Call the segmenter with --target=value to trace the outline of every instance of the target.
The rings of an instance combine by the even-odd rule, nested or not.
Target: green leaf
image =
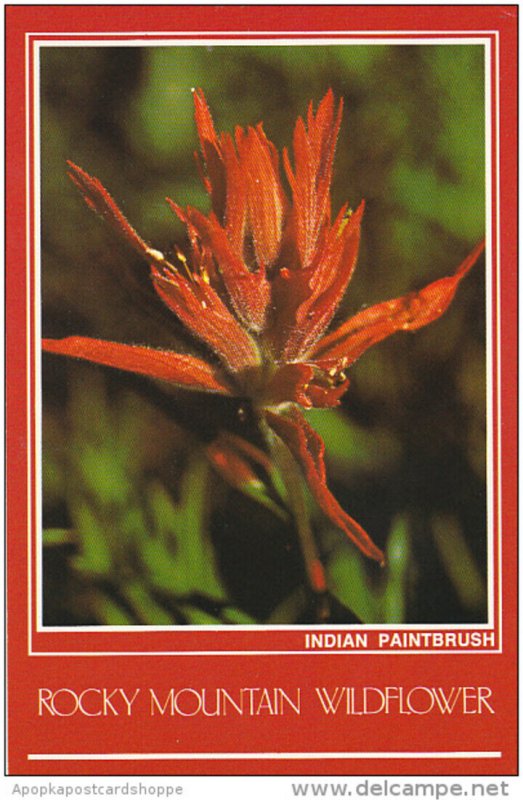
[[[57,528],[48,528],[43,530],[42,538],[44,547],[56,547],[66,545],[77,544],[77,538],[72,530]]]
[[[387,579],[381,602],[381,621],[390,624],[394,623],[398,624],[404,622],[406,618],[409,569],[410,557],[410,549],[408,523],[406,519],[400,516],[393,522],[387,543],[386,551],[387,563]]]
[[[379,597],[372,591],[368,582],[362,556],[351,547],[337,549],[334,556],[330,559],[327,567],[328,573],[328,584],[332,593],[342,604],[348,608],[364,623],[371,624],[379,621]]]
[[[223,609],[221,616],[224,623],[231,624],[252,625],[257,624],[257,620],[252,617],[242,610],[232,606],[228,606]]]
[[[330,463],[338,463],[348,475],[359,470],[371,470],[388,468],[396,462],[400,454],[400,448],[396,438],[389,430],[382,428],[366,429],[353,423],[341,412],[328,409],[313,409],[307,412],[307,419],[323,439],[326,447],[326,457]]]
[[[142,583],[136,581],[128,584],[122,590],[122,595],[134,610],[138,621],[143,624],[152,625],[172,625],[172,616],[152,598]]]
[[[113,564],[111,553],[104,530],[100,525],[99,521],[90,505],[84,502],[79,502],[71,509],[74,513],[74,527],[80,539],[80,554],[73,559],[73,567],[80,572],[97,576],[109,576],[112,570]]]
[[[458,594],[464,607],[470,611],[476,611],[484,608],[486,600],[484,582],[468,545],[464,538],[460,525],[454,516],[436,516],[432,522],[433,536],[442,562],[455,590]]]
[[[269,495],[267,486],[260,480],[252,480],[236,488],[248,497],[266,508],[274,514],[286,524],[289,520],[289,515],[287,511],[279,505]]]
[[[299,587],[280,602],[272,611],[269,617],[265,620],[265,624],[275,625],[276,624],[293,624],[298,620],[305,610],[307,606],[307,596],[304,587]]]
[[[158,539],[145,538],[142,544],[141,552],[144,564],[148,574],[148,581],[156,588],[161,591],[176,595],[183,593],[178,591],[179,587],[176,578],[176,562],[173,553],[167,549],[162,541]]]
[[[179,502],[176,506],[165,490],[156,484],[149,493],[149,502],[155,526],[163,546],[146,545],[145,557],[151,571],[152,580],[156,580],[166,589],[170,583],[172,593],[181,596],[204,590],[209,595],[217,599],[225,599],[225,592],[218,576],[215,562],[214,549],[209,537],[207,528],[209,509],[209,464],[198,454],[188,463],[182,482]],[[154,578],[154,565],[161,557],[166,557],[165,563],[160,567],[158,575]],[[166,548],[166,543],[171,543],[171,553]]]
[[[191,625],[218,625],[222,622],[219,618],[212,615],[203,610],[185,603],[182,607],[183,613],[187,620],[187,623]]]
[[[98,591],[95,603],[96,612],[101,624],[111,626],[121,626],[125,625],[136,624],[136,620],[121,606],[115,602],[104,593]]]

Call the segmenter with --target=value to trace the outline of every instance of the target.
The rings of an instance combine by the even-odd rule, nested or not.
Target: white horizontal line
[[[462,631],[494,632],[493,624],[488,621],[475,623],[426,623],[398,624],[391,623],[373,624],[365,624],[364,631],[386,632],[408,631],[432,633]],[[37,633],[69,633],[114,632],[118,633],[149,632],[172,632],[178,626],[168,625],[97,625],[65,626],[39,625],[35,628]],[[292,624],[270,625],[257,623],[248,625],[234,625],[234,632],[243,631],[270,633],[277,631],[306,633],[333,632],[340,630],[338,624],[325,624],[320,628],[316,625],[297,626]],[[183,632],[208,632],[230,634],[230,626],[222,624],[209,625],[183,625]],[[343,632],[361,632],[362,625],[343,625]]]
[[[65,32],[49,31],[26,31],[26,37],[39,37],[46,36],[83,38],[90,39],[98,36],[104,38],[112,37],[119,39],[131,36],[141,37],[141,36],[162,38],[183,37],[196,37],[209,36],[219,38],[230,36],[235,38],[244,37],[255,40],[257,36],[270,36],[274,38],[280,36],[286,38],[295,35],[301,35],[318,38],[335,35],[353,37],[362,35],[363,37],[376,36],[394,38],[395,36],[402,35],[411,38],[431,36],[436,35],[446,37],[461,35],[467,38],[490,35],[498,33],[496,29],[459,30],[390,30],[353,30],[341,29],[309,30],[254,31],[204,31],[138,31],[134,30],[124,31],[88,31],[80,33],[76,31]]]
[[[449,649],[427,650],[417,649],[379,650],[351,649],[328,649],[286,650],[277,651],[269,650],[205,650],[175,651],[171,650],[153,651],[116,650],[108,651],[90,651],[44,650],[40,651],[28,650],[28,655],[36,657],[54,657],[59,656],[78,657],[145,656],[193,657],[202,656],[288,656],[305,655],[309,656],[322,655],[389,655],[393,656],[432,655],[463,655],[498,654],[503,652],[500,648],[494,649],[465,649],[461,650]]]
[[[284,752],[196,753],[114,753],[110,754],[94,753],[77,753],[27,754],[27,760],[40,761],[46,760],[55,761],[84,761],[93,760],[97,761],[150,760],[274,760],[371,759],[464,759],[501,758],[501,751],[490,751],[402,752],[384,751],[386,752]]]
[[[391,36],[389,32],[389,36],[369,34],[370,38],[348,35],[330,36],[326,35],[310,37],[299,34],[291,34],[287,37],[275,36],[268,38],[256,38],[226,34],[219,38],[202,35],[195,39],[184,34],[174,34],[169,38],[152,39],[150,35],[122,34],[121,38],[98,38],[92,34],[79,35],[79,39],[73,35],[67,39],[63,38],[64,34],[59,34],[59,39],[42,39],[43,34],[39,34],[39,38],[35,38],[31,41],[39,48],[68,47],[81,46],[85,48],[94,47],[112,47],[123,42],[128,48],[183,47],[202,47],[202,42],[207,46],[222,47],[295,46],[309,47],[328,46],[411,46],[421,44],[425,46],[485,46],[489,40],[479,36],[464,37],[460,35],[437,36],[432,34],[422,37]]]

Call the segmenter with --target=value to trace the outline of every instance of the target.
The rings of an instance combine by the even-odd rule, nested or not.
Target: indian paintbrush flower
[[[291,155],[283,149],[283,169],[291,192],[285,192],[278,153],[261,125],[218,135],[202,90],[194,90],[195,116],[201,152],[196,154],[200,173],[213,208],[207,215],[192,207],[183,208],[169,199],[172,210],[185,225],[190,245],[187,255],[177,248],[171,259],[147,244],[131,225],[101,183],[71,162],[69,174],[90,207],[104,218],[148,262],[155,292],[197,340],[207,346],[208,358],[74,335],[60,340],[43,339],[43,349],[148,376],[188,389],[249,399],[260,424],[275,451],[283,454],[288,466],[297,465],[321,510],[367,556],[383,564],[385,556],[363,529],[340,505],[327,487],[323,441],[307,421],[301,409],[336,407],[349,386],[347,371],[366,350],[397,331],[414,331],[439,318],[449,306],[460,282],[475,263],[484,246],[481,242],[452,275],[435,281],[418,291],[366,308],[332,330],[328,330],[356,266],[364,202],[353,213],[346,203],[332,219],[330,195],[334,156],[342,115],[342,101],[337,104],[330,89],[314,112],[311,102],[305,119],[297,118]],[[240,437],[224,433],[207,449],[211,461],[231,483],[239,485],[255,475],[251,465],[271,467],[266,453]],[[311,536],[305,531],[302,542],[310,583],[317,592],[323,590],[326,581]],[[298,528],[307,528],[297,506],[293,503]]]

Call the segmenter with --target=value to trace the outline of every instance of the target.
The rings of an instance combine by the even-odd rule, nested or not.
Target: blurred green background
[[[359,263],[339,316],[419,287],[452,271],[484,233],[484,71],[482,47],[458,45],[300,46],[44,47],[41,51],[42,276],[43,334],[49,338],[76,334],[190,350],[195,345],[151,291],[147,266],[89,211],[65,174],[67,158],[101,179],[146,240],[165,252],[185,243],[183,228],[167,207],[164,196],[209,209],[192,156],[197,144],[190,88],[203,87],[219,130],[264,121],[265,131],[279,148],[291,143],[295,119],[331,87],[346,104],[335,164],[333,211],[348,199],[353,207],[365,197],[366,207]],[[43,425],[44,621],[46,625],[300,623],[312,621],[300,551],[292,519],[265,494],[247,496],[227,486],[206,462],[202,449],[222,427],[253,438],[250,419],[238,416],[238,402],[179,391],[133,376],[49,355],[43,357]],[[331,622],[474,622],[486,620],[485,353],[484,265],[481,261],[459,289],[456,300],[442,319],[416,334],[398,334],[365,355],[351,370],[351,386],[339,411],[311,411],[307,417],[327,441],[329,485],[343,505],[387,552],[389,565],[385,571],[368,562],[311,506],[331,593]]]

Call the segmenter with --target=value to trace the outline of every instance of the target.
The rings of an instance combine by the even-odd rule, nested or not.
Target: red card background
[[[10,774],[309,774],[514,774],[517,767],[517,613],[516,372],[517,277],[516,244],[516,84],[517,10],[515,6],[189,7],[147,6],[13,6],[7,8],[6,100],[7,104],[7,231],[6,314],[7,396],[8,769]],[[28,351],[34,357],[33,329],[27,325],[27,291],[32,301],[35,286],[26,284],[25,262],[33,263],[34,248],[27,230],[26,187],[32,192],[32,174],[27,175],[27,138],[33,135],[26,115],[30,42],[41,35],[202,31],[228,36],[234,32],[282,32],[291,39],[298,22],[301,30],[319,33],[327,31],[410,32],[439,31],[446,36],[489,35],[499,63],[500,83],[494,74],[495,110],[499,107],[499,228],[492,222],[492,251],[497,252],[496,230],[500,230],[501,315],[499,321],[502,386],[501,407],[501,462],[495,465],[500,480],[502,556],[501,607],[495,610],[497,646],[490,652],[372,654],[358,653],[303,653],[303,631],[214,631],[38,632],[28,602],[28,586],[34,599],[34,565],[28,557],[27,542],[34,534],[35,507],[31,451],[34,446],[33,370],[28,373]],[[150,717],[143,706],[132,716],[91,717],[38,715],[37,687],[79,691],[91,687],[123,688],[128,694],[153,687],[159,696],[173,687],[223,687],[225,675],[227,688],[278,686],[292,694],[299,685],[304,691],[302,715],[243,717]],[[312,700],[313,686],[490,686],[496,714],[325,716]],[[358,753],[415,753],[468,752],[496,753],[496,757],[444,758],[356,757]],[[242,754],[241,758],[188,760],[169,758],[141,760],[131,754],[219,753]],[[130,754],[123,760],[29,759],[28,754]],[[255,753],[304,753],[303,759],[280,757],[256,759]],[[308,759],[306,753],[349,753],[352,757]],[[216,649],[224,653],[202,655]]]

